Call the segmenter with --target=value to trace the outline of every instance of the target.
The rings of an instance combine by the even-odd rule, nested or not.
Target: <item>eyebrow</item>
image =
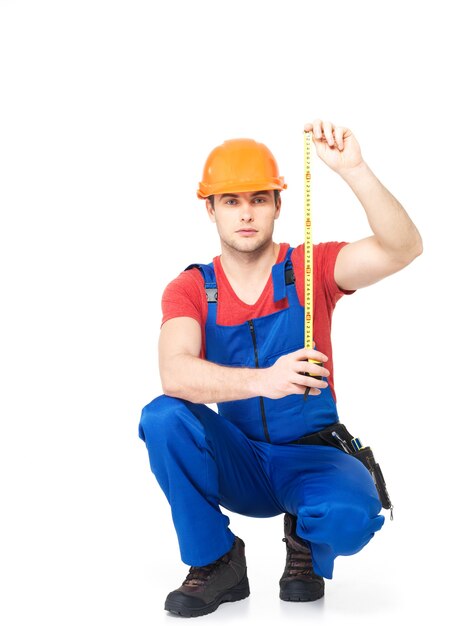
[[[225,198],[235,198],[239,197],[239,194],[231,193],[226,193],[221,195],[221,200]],[[261,191],[252,192],[251,197],[264,194],[269,195],[269,191],[265,190],[261,190]]]

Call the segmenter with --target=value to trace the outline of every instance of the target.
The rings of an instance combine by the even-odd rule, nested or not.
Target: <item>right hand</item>
[[[322,388],[328,387],[328,382],[304,375],[304,371],[317,376],[329,376],[330,372],[322,366],[313,363],[309,363],[307,359],[312,359],[317,361],[326,362],[329,358],[321,352],[311,349],[303,348],[294,352],[282,356],[270,367],[263,370],[264,374],[264,387],[262,395],[271,399],[278,399],[291,394],[304,394],[306,387],[310,387],[309,395],[319,395]]]

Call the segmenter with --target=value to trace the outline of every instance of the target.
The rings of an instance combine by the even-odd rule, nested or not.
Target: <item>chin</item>
[[[240,238],[238,239],[234,239],[227,244],[234,249],[241,252],[254,252],[263,247],[267,244],[267,241],[260,239],[251,238],[245,239]]]

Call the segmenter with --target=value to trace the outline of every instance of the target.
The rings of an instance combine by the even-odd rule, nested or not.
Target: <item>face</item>
[[[222,245],[240,252],[254,252],[269,245],[272,241],[274,222],[279,216],[281,203],[279,197],[277,205],[274,203],[274,191],[259,191],[255,192],[245,192],[214,195],[214,210],[207,198],[206,206],[210,219],[216,224]]]

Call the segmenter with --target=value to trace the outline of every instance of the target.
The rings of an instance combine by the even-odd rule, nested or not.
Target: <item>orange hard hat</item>
[[[213,149],[206,161],[203,172],[203,179],[199,184],[197,195],[200,199],[215,194],[270,190],[274,189],[282,190],[287,187],[283,177],[279,176],[278,166],[274,157],[268,148],[263,144],[251,139],[231,139]]]

